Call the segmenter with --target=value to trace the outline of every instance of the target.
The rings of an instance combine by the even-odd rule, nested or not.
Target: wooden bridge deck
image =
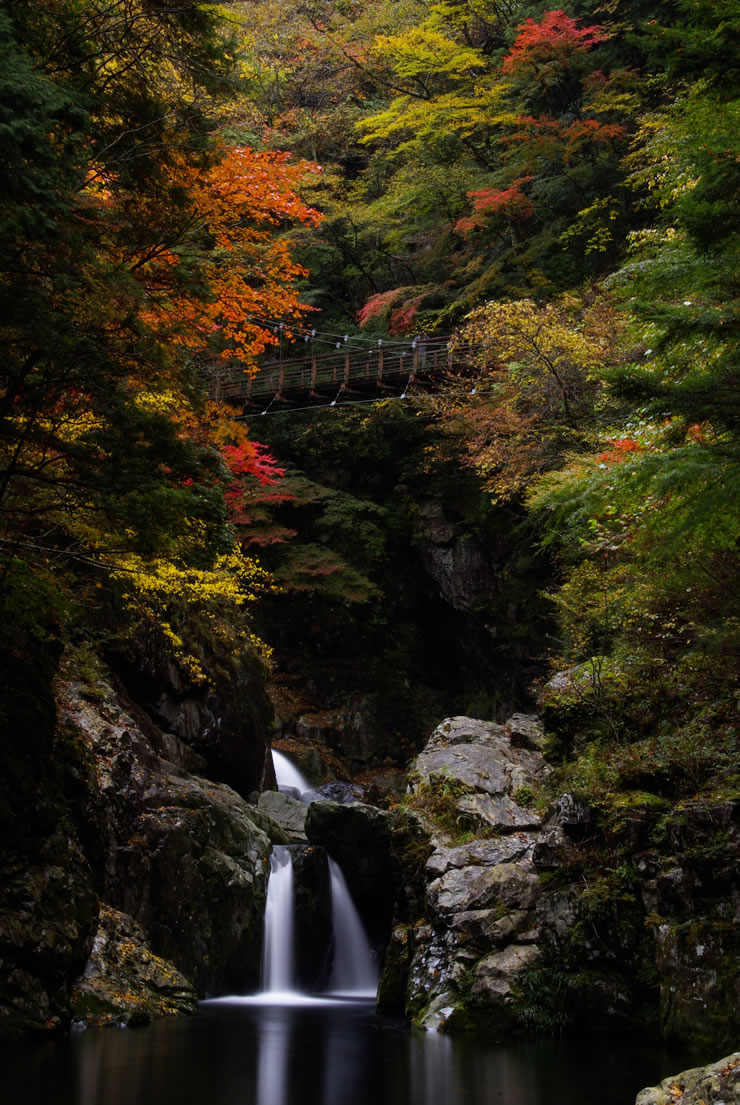
[[[328,354],[278,359],[264,362],[252,376],[237,366],[224,374],[215,373],[210,379],[210,391],[214,398],[240,405],[247,411],[261,409],[278,403],[290,406],[335,403],[362,396],[379,398],[389,394],[402,394],[412,384],[425,384],[447,373],[465,371],[477,366],[476,355],[480,349],[476,346],[450,347],[448,337],[385,344],[362,348],[349,346]]]

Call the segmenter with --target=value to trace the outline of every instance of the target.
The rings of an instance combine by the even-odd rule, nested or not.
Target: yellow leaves
[[[425,99],[406,97],[397,97],[386,110],[369,117],[358,124],[359,129],[367,131],[360,140],[365,143],[389,137],[400,131],[409,130],[417,141],[425,136],[435,136],[439,138],[454,134],[460,137],[468,137],[479,127],[493,128],[513,125],[518,117],[513,113],[499,110],[505,89],[501,86],[476,87],[468,93],[452,92],[439,94],[432,102]]]
[[[119,555],[111,565],[111,579],[121,586],[124,606],[138,617],[156,626],[171,647],[174,655],[190,678],[199,683],[207,679],[200,659],[190,651],[177,627],[186,624],[191,616],[205,617],[212,632],[235,645],[233,652],[250,645],[267,661],[272,651],[248,627],[241,612],[245,605],[254,601],[259,593],[269,588],[270,575],[254,560],[245,556],[237,546],[228,552],[218,557],[211,568],[200,569],[163,558],[147,560],[135,554]]]
[[[402,131],[410,132],[412,143],[454,135],[468,137],[481,126],[488,130],[516,122],[514,113],[502,111],[501,104],[509,85],[496,79],[479,80],[479,72],[488,68],[487,60],[476,50],[452,40],[428,22],[397,35],[380,35],[375,41],[373,53],[389,61],[398,78],[400,94],[383,110],[359,122],[363,143],[381,140]]]
[[[402,34],[377,36],[373,48],[375,54],[385,58],[391,58],[394,69],[401,78],[417,82],[433,79],[438,80],[443,76],[459,77],[473,70],[486,68],[486,61],[477,50],[459,44],[428,24],[412,27]]]
[[[460,439],[469,463],[479,472],[494,499],[504,500],[522,492],[536,478],[561,463],[565,453],[580,446],[588,428],[598,390],[599,369],[613,354],[616,326],[610,305],[598,302],[588,307],[569,296],[542,307],[529,300],[487,303],[472,313],[452,344],[477,346],[480,375],[473,389],[468,378],[453,384],[433,403],[445,432]]]
[[[139,408],[148,412],[172,416],[176,416],[182,407],[183,401],[182,395],[170,389],[157,392],[148,389],[144,389],[135,394],[134,401]]]
[[[472,312],[456,341],[460,343],[482,344],[484,364],[489,359],[500,365],[530,365],[557,378],[558,367],[577,366],[580,370],[591,374],[602,362],[611,337],[590,326],[587,332],[578,315],[576,303],[564,297],[557,304],[551,303],[539,306],[529,299],[509,302],[493,301]],[[514,367],[514,374],[522,370]]]

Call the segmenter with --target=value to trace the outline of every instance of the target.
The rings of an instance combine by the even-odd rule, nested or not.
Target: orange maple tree
[[[320,172],[318,165],[305,161],[292,161],[287,153],[237,146],[224,151],[217,163],[202,171],[183,163],[176,183],[188,197],[188,220],[173,242],[164,244],[138,263],[137,274],[146,291],[146,306],[141,318],[160,337],[193,351],[209,350],[223,357],[236,358],[249,365],[268,345],[277,343],[274,331],[265,325],[265,319],[296,319],[309,309],[300,299],[299,284],[308,271],[292,257],[290,246],[283,233],[292,224],[317,225],[323,216],[301,199],[298,190],[307,174]],[[200,277],[196,286],[185,277],[196,266]]]

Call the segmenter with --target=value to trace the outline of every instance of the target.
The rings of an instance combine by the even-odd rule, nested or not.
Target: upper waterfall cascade
[[[272,757],[278,789],[285,788],[293,789],[303,794],[310,790],[312,785],[301,773],[291,760],[276,749],[272,749]]]

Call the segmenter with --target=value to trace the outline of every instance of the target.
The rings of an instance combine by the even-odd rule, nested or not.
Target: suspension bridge
[[[361,347],[353,346],[347,339],[330,352],[317,352],[307,348],[304,356],[278,356],[264,361],[250,374],[238,365],[213,370],[209,375],[209,388],[212,398],[242,407],[244,414],[269,413],[309,406],[334,406],[349,402],[370,401],[393,396],[405,397],[410,386],[428,387],[445,375],[474,373],[480,370],[480,345],[451,345],[448,337],[413,338],[405,342],[383,341]]]

